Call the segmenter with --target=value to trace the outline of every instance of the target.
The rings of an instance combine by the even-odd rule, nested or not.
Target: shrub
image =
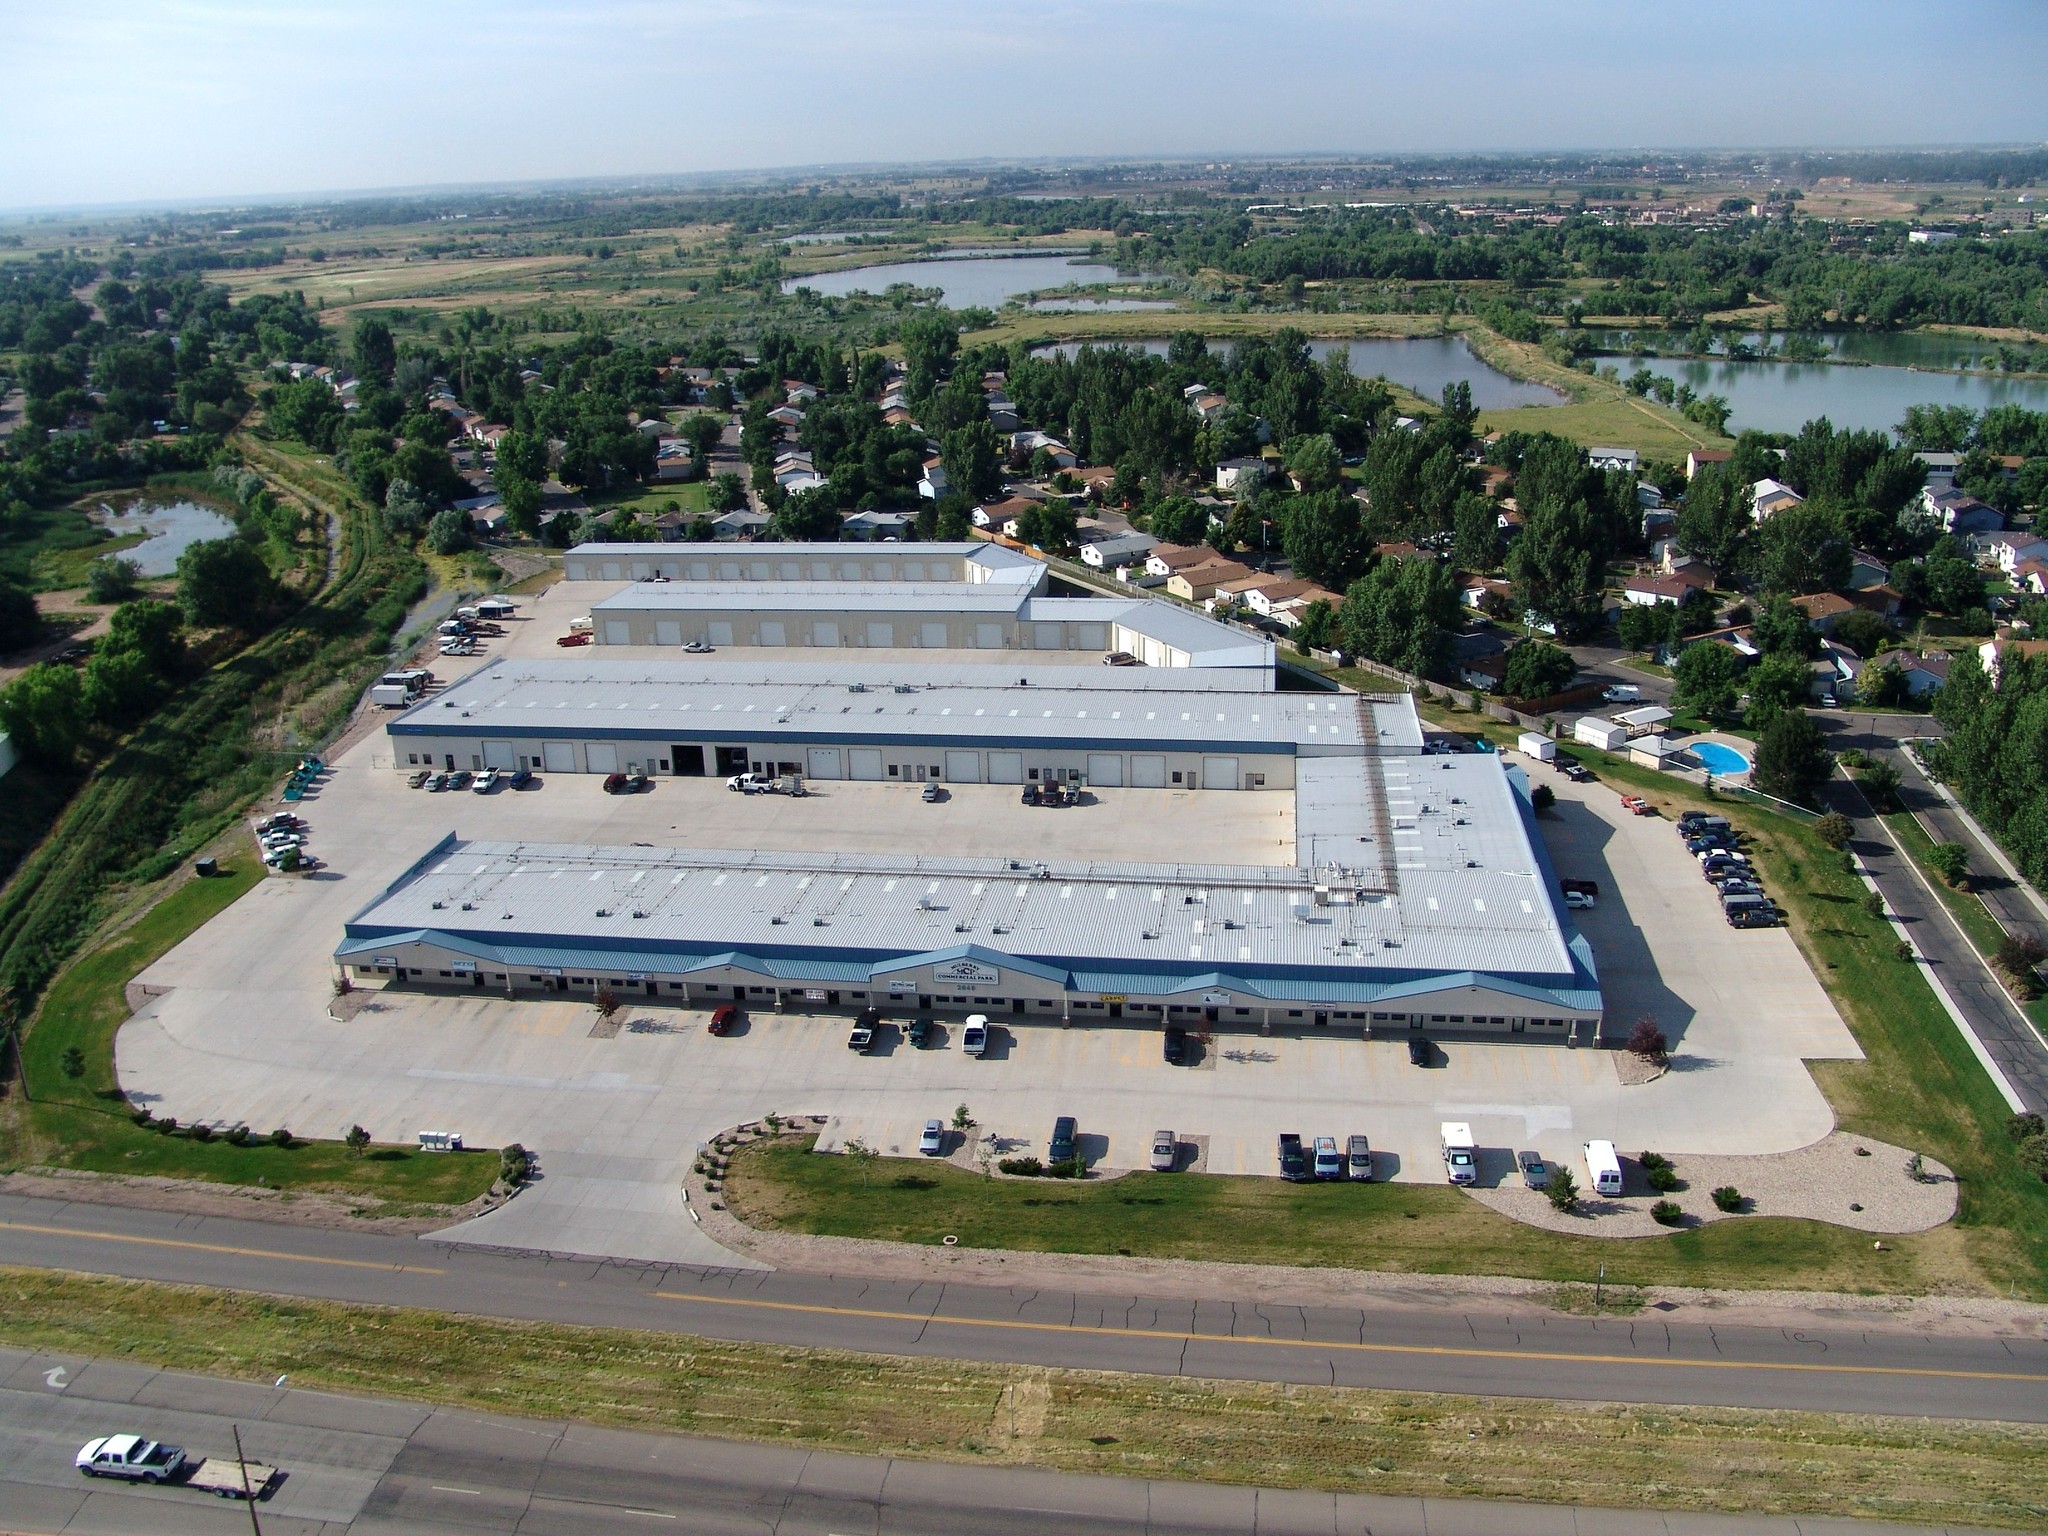
[[[1570,1169],[1562,1166],[1552,1166],[1545,1193],[1554,1209],[1567,1213],[1577,1209],[1578,1191],[1575,1178]]]
[[[1744,1198],[1735,1186],[1721,1186],[1711,1192],[1712,1201],[1720,1211],[1728,1213],[1738,1212],[1743,1208]]]
[[[1086,1165],[1078,1155],[1046,1165],[1044,1172],[1046,1176],[1059,1179],[1069,1179],[1086,1177]]]
[[[1946,884],[1953,888],[1962,887],[1968,873],[1968,851],[1962,844],[1945,842],[1933,845],[1928,852],[1927,859],[1930,865]]]
[[[1683,1212],[1676,1202],[1668,1200],[1660,1200],[1651,1207],[1651,1216],[1658,1224],[1669,1227],[1678,1225],[1683,1217]]]
[[[1667,1037],[1653,1018],[1645,1016],[1636,1021],[1626,1046],[1629,1052],[1653,1064],[1662,1065],[1668,1060],[1669,1045]]]
[[[2000,943],[1995,959],[1999,968],[2016,978],[2023,978],[2034,972],[2048,955],[2039,942],[2026,935],[2009,935]]]
[[[1653,1190],[1662,1193],[1671,1192],[1678,1187],[1679,1179],[1675,1169],[1668,1162],[1645,1170],[1646,1181]]]
[[[1555,791],[1547,784],[1538,783],[1532,790],[1531,801],[1533,808],[1539,812],[1551,808],[1556,802]]]
[[[531,1176],[531,1156],[520,1143],[509,1143],[500,1150],[500,1179],[509,1187],[518,1188]]]
[[[1046,1170],[1037,1157],[1030,1155],[1003,1159],[996,1164],[1000,1172],[1010,1175],[1025,1177],[1036,1177],[1043,1176]]]
[[[2009,1138],[2016,1143],[2021,1142],[2048,1132],[2048,1123],[2041,1114],[2033,1112],[2020,1112],[2009,1117],[2006,1128]]]
[[[1839,850],[1846,848],[1853,834],[1853,825],[1848,817],[1838,812],[1830,812],[1821,817],[1814,825],[1815,835],[1828,847]]]
[[[1647,1150],[1640,1153],[1637,1160],[1641,1167],[1647,1172],[1658,1169],[1667,1168],[1671,1166],[1669,1159],[1658,1153]]]
[[[1885,915],[1886,908],[1884,898],[1878,890],[1865,893],[1862,903],[1863,909],[1868,916],[1881,920]]]
[[[271,1132],[268,1138],[271,1145],[281,1149],[289,1149],[293,1144],[294,1139],[291,1132],[286,1127],[278,1127]]]
[[[244,1146],[250,1141],[250,1130],[246,1124],[236,1124],[228,1129],[224,1134],[224,1139],[228,1144],[238,1147]]]
[[[139,1128],[150,1128],[154,1121],[154,1115],[148,1108],[142,1107],[133,1111],[130,1117],[133,1124]]]
[[[2048,1134],[2031,1136],[2019,1145],[2017,1156],[2022,1167],[2042,1180],[2048,1183]]]
[[[179,1127],[179,1122],[173,1117],[163,1117],[154,1121],[151,1128],[164,1135],[174,1135]]]
[[[192,1124],[187,1134],[193,1141],[203,1143],[210,1143],[214,1138],[215,1132],[211,1126],[201,1122]]]

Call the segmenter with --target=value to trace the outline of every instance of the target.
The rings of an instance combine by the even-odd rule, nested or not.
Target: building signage
[[[644,983],[647,979],[646,973],[627,973],[626,980],[630,983]]]
[[[541,975],[558,978],[564,976],[563,968],[543,966],[538,968]]]
[[[477,969],[477,962],[456,960],[451,962],[451,970],[459,974],[474,973]]]
[[[1202,1004],[1209,1006],[1227,1005],[1231,1003],[1231,995],[1225,992],[1218,992],[1213,991],[1202,994]]]
[[[917,991],[917,981],[913,978],[889,978],[888,987],[891,993],[908,993]]]
[[[1001,979],[999,970],[972,959],[960,959],[933,966],[934,985],[949,985],[976,987],[997,985]]]
[[[396,956],[374,956],[373,965],[380,967],[396,967],[401,963]]]
[[[1127,1001],[1126,995],[1116,994],[1101,994],[1099,1000],[1103,1003],[1121,1005]]]
[[[824,1002],[828,1000],[828,993],[825,989],[811,988],[805,990],[804,996],[807,1001],[816,1002]]]

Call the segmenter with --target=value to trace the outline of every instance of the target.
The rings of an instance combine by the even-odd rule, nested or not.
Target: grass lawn
[[[487,1191],[498,1170],[495,1156],[426,1155],[409,1148],[376,1146],[358,1159],[338,1141],[299,1141],[287,1149],[260,1142],[237,1148],[219,1140],[203,1143],[135,1126],[114,1082],[112,1036],[128,1015],[124,986],[132,977],[266,878],[246,856],[212,879],[179,878],[168,893],[105,943],[79,957],[53,984],[24,1043],[23,1061],[34,1101],[17,1107],[8,1162],[114,1173],[267,1185],[274,1188],[347,1190],[408,1203],[456,1204]],[[83,1056],[84,1074],[75,1080],[64,1072],[65,1053],[74,1048]],[[337,1134],[347,1127],[292,1128]],[[259,1139],[274,1128],[251,1127]]]
[[[675,509],[687,514],[708,516],[710,483],[704,480],[677,483],[637,485],[620,491],[592,493],[586,498],[593,511],[607,514],[621,508],[652,517]]]
[[[1612,398],[1596,398],[1553,406],[1530,406],[1482,412],[1478,428],[1481,434],[1493,431],[1551,432],[1589,446],[1619,446],[1636,448],[1647,458],[1683,463],[1688,452],[1696,448],[1721,446],[1730,441],[1651,402],[1636,399],[1616,390]]]
[[[36,591],[56,591],[82,585],[91,562],[106,554],[117,553],[144,541],[146,534],[112,537],[104,526],[91,521],[80,507],[28,508],[9,519],[4,537],[0,537],[0,576]]]
[[[2033,1526],[2048,1503],[2048,1427],[1739,1409],[1650,1407],[1136,1376],[713,1341],[683,1334],[502,1322],[419,1311],[300,1301],[8,1269],[0,1342],[24,1349],[103,1356],[264,1384],[287,1372],[299,1386],[643,1430],[701,1434],[944,1462],[1419,1497],[1494,1498],[1678,1511],[1751,1509],[1941,1523]]]

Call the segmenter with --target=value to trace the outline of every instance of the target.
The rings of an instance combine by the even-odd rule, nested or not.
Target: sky
[[[361,189],[948,159],[1768,146],[1869,146],[2036,141],[2048,138],[2048,3],[2038,0],[935,0],[100,0],[92,5],[0,0],[0,209],[241,198]]]

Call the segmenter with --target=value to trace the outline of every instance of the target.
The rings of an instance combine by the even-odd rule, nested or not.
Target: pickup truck
[[[204,1458],[195,1464],[182,1447],[151,1441],[132,1434],[118,1434],[90,1441],[77,1452],[74,1465],[86,1477],[108,1477],[158,1484],[172,1481],[225,1498],[260,1498],[277,1476],[277,1468],[254,1462],[237,1462],[231,1458]]]
[[[1307,1181],[1310,1176],[1301,1135],[1297,1133],[1280,1133],[1278,1139],[1278,1149],[1281,1177],[1285,1180],[1297,1182]]]

